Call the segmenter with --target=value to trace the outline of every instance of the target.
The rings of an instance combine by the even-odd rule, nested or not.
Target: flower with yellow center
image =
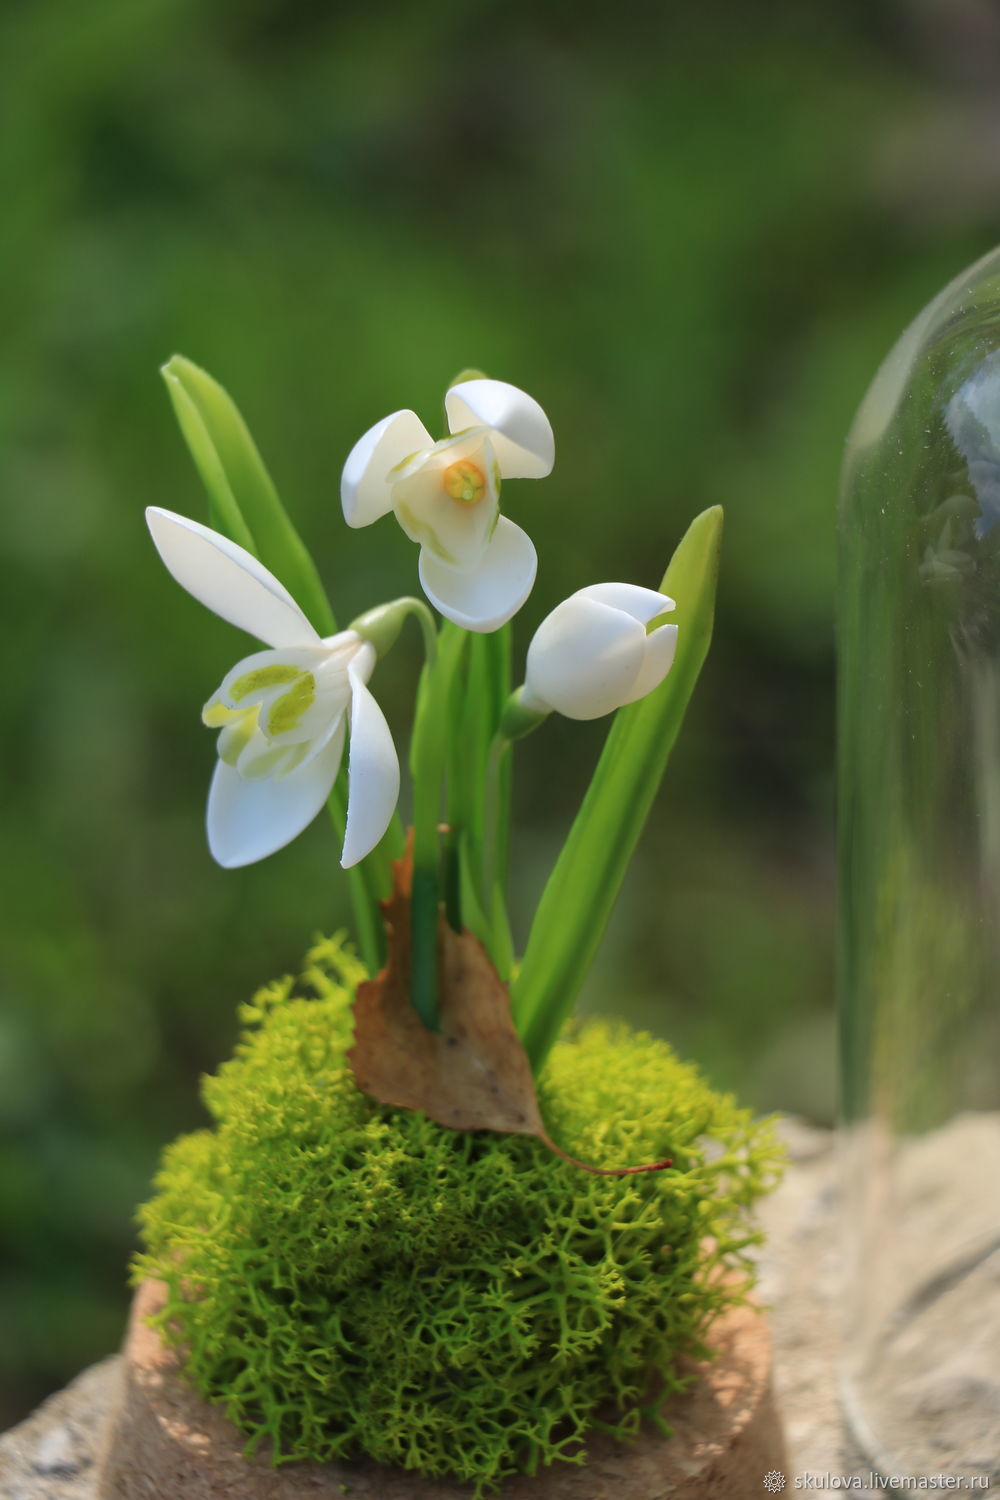
[[[384,419],[358,440],[343,470],[341,493],[345,518],[352,527],[366,526],[392,511],[407,535],[421,546],[419,573],[424,593],[446,618],[471,631],[490,632],[505,624],[524,603],[534,583],[537,561],[534,546],[524,530],[499,513],[500,486],[503,479],[547,476],[554,463],[554,438],[545,412],[531,397],[506,382],[477,378],[459,382],[448,391],[445,404],[451,435],[436,444],[416,414],[404,409]]]
[[[350,739],[348,810],[342,864],[347,868],[365,857],[383,837],[395,809],[400,783],[399,765],[388,725],[367,684],[377,659],[376,647],[352,629],[322,639],[278,580],[249,552],[204,525],[152,506],[145,512],[153,541],[169,572],[189,593],[228,622],[256,636],[271,648],[244,658],[229,672],[202,712],[205,724],[218,730],[218,761],[210,788],[207,812],[208,842],[213,857],[226,868],[250,864],[278,850],[303,831],[327,802],[337,777],[348,732]]]

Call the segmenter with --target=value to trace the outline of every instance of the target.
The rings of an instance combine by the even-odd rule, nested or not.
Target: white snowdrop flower
[[[524,603],[534,583],[537,564],[535,549],[526,532],[499,512],[500,487],[503,479],[545,477],[554,463],[554,440],[549,420],[537,402],[511,384],[479,377],[458,383],[447,392],[445,405],[451,435],[436,444],[413,411],[398,411],[377,424],[358,441],[348,457],[342,476],[341,495],[345,520],[353,527],[367,526],[392,511],[408,536],[420,545],[419,576],[424,593],[446,618],[471,631],[492,632],[508,621]]]
[[[390,822],[398,797],[400,777],[398,760],[386,719],[367,686],[377,655],[375,647],[352,629],[321,639],[284,586],[248,551],[200,523],[152,506],[145,512],[153,540],[169,572],[188,592],[222,618],[262,640],[270,648],[240,660],[203,709],[203,722],[218,730],[218,759],[208,798],[207,829],[210,851],[219,864],[229,868],[251,864],[278,850],[303,831],[327,802],[339,772],[346,737],[350,741],[348,813],[342,865],[353,866],[378,844]]]

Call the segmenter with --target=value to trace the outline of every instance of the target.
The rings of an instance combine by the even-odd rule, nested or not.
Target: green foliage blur
[[[163,1142],[203,1121],[197,1082],[233,1045],[236,1007],[265,979],[294,968],[314,934],[347,923],[346,890],[324,822],[268,863],[236,874],[212,866],[201,824],[214,747],[197,711],[246,642],[182,594],[154,556],[141,515],[150,502],[203,518],[205,501],[156,370],[177,349],[203,365],[232,390],[326,579],[340,620],[415,585],[415,550],[390,522],[351,534],[338,512],[339,469],[354,438],[391,409],[411,405],[433,423],[449,378],[471,364],[526,388],[547,407],[558,437],[553,478],[508,486],[504,504],[539,546],[540,582],[517,623],[521,648],[543,613],[577,586],[611,577],[654,585],[690,517],[718,501],[727,511],[717,639],[654,817],[586,992],[589,1010],[626,1010],[755,1106],[790,1106],[826,1120],[834,1108],[832,994],[832,602],[835,487],[844,431],[878,360],[906,320],[997,235],[997,20],[986,0],[901,0],[891,5],[708,0],[700,6],[540,3],[338,6],[303,0],[10,0],[0,11],[0,611],[4,646],[3,849],[0,876],[0,1426],[117,1343],[123,1322],[133,1217]],[[521,938],[605,731],[553,720],[517,757],[516,914]],[[379,669],[378,692],[401,736],[409,719],[419,646],[408,640]]]

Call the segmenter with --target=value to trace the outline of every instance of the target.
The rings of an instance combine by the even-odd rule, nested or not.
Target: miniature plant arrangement
[[[626,1439],[687,1381],[715,1317],[747,1296],[752,1284],[750,1209],[780,1169],[774,1129],[713,1090],[664,1043],[608,1023],[566,1028],[654,796],[710,643],[721,527],[718,508],[696,517],[657,589],[613,581],[584,586],[540,622],[516,688],[508,623],[531,595],[537,558],[529,535],[499,510],[502,483],[546,477],[555,462],[552,429],[540,405],[516,387],[467,371],[446,393],[447,435],[437,442],[412,411],[395,412],[358,441],[343,469],[342,506],[351,528],[394,518],[418,547],[421,592],[374,607],[339,631],[320,581],[232,400],[205,372],[176,357],[163,370],[179,421],[208,493],[210,526],[155,508],[147,518],[161,560],[189,594],[264,646],[240,659],[205,703],[202,720],[219,735],[206,817],[210,850],[222,866],[243,866],[280,850],[328,806],[351,887],[357,950],[340,936],[315,943],[300,978],[267,985],[242,1012],[243,1039],[203,1090],[213,1125],[171,1145],[141,1219],[145,1244],[135,1274],[166,1283],[161,1333],[183,1349],[187,1376],[256,1444],[266,1439],[275,1462],[361,1458],[472,1483],[477,1496],[556,1461],[585,1462],[587,1432],[600,1427]],[[581,721],[614,714],[605,747],[518,958],[507,917],[512,756],[553,711]],[[412,619],[425,648],[409,751],[413,827],[405,833],[398,815],[400,760],[377,698],[377,664]]]

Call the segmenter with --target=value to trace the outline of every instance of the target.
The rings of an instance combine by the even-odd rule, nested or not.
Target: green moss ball
[[[703,1337],[714,1316],[745,1294],[750,1282],[748,1209],[776,1176],[778,1152],[770,1122],[756,1123],[659,1040],[595,1023],[555,1047],[538,1092],[552,1138],[583,1162],[614,1167],[673,1158],[674,1170],[622,1178],[587,1175],[527,1137],[449,1131],[418,1114],[381,1107],[357,1090],[345,1061],[358,963],[334,940],[314,949],[304,978],[310,998],[296,998],[291,980],[271,986],[243,1011],[246,1029],[233,1058],[203,1084],[214,1127],[181,1138],[168,1149],[141,1221],[146,1248],[135,1275],[161,1278],[170,1291],[161,1326],[185,1351],[187,1375],[254,1441],[267,1437],[276,1460],[370,1457],[429,1475],[472,1480],[479,1494],[506,1474],[584,1456],[582,1440],[598,1409],[623,1437],[637,1427],[654,1380],[666,1394],[681,1387],[683,1357],[703,1353]],[[721,1284],[716,1270],[723,1261],[740,1273]]]

